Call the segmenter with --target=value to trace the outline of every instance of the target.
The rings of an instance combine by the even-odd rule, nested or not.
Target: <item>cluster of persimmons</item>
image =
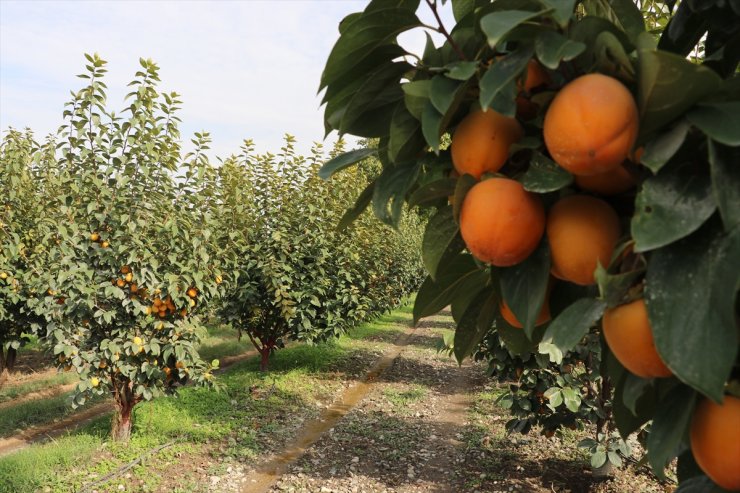
[[[575,78],[558,90],[545,113],[543,129],[545,147],[553,161],[573,175],[577,192],[558,199],[547,211],[539,194],[526,191],[521,183],[498,172],[508,161],[511,146],[524,137],[524,130],[517,119],[501,115],[492,109],[471,111],[457,127],[452,137],[451,152],[455,172],[460,175],[468,174],[479,180],[468,192],[462,204],[459,220],[461,235],[469,251],[480,260],[498,267],[513,266],[529,258],[546,234],[551,256],[551,274],[554,278],[584,286],[595,284],[596,265],[608,266],[623,232],[618,214],[605,198],[627,192],[636,187],[641,152],[634,149],[639,129],[639,113],[634,97],[618,79],[598,73],[591,73]],[[692,450],[699,465],[718,484],[730,490],[740,489],[740,426],[736,426],[740,412],[740,399],[727,396],[721,405],[704,398],[698,406],[691,427]],[[641,298],[606,310],[602,320],[602,330],[609,348],[626,369],[641,378],[663,378],[673,376],[656,349],[644,299]],[[529,119],[538,109],[526,96],[532,88],[551,84],[548,75],[536,61],[531,61],[517,101],[517,116]],[[523,326],[505,302],[500,307],[502,317],[515,328]],[[550,320],[550,306],[546,298],[536,324],[541,325]]]

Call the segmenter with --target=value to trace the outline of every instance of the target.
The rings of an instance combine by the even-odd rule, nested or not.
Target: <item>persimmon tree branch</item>
[[[461,60],[468,60],[464,53],[459,46],[454,40],[449,33],[445,27],[438,12],[437,7],[436,0],[425,0],[427,4],[431,10],[436,20],[437,20],[438,26],[435,30],[445,36],[450,45],[456,53],[457,53]]]

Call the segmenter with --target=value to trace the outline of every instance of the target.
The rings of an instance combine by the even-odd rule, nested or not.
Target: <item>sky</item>
[[[285,132],[297,137],[299,152],[306,153],[315,141],[324,140],[323,111],[317,90],[324,64],[338,36],[337,24],[347,14],[364,9],[366,2],[351,0],[105,0],[0,0],[0,129],[31,127],[39,139],[58,128],[65,102],[70,99],[70,90],[81,88],[83,81],[75,76],[84,72],[84,53],[98,53],[109,64],[107,77],[109,110],[121,111],[128,84],[138,69],[139,57],[151,58],[160,66],[161,90],[179,92],[183,101],[181,130],[184,141],[201,129],[210,132],[213,141],[211,155],[223,157],[237,152],[244,138],[254,139],[258,152],[278,152]],[[419,30],[400,39],[401,46],[418,53],[423,52],[424,34]],[[423,2],[419,14],[423,21],[432,23],[431,15]],[[453,24],[448,2],[442,18],[449,27]],[[334,132],[325,142],[329,145],[337,138]]]

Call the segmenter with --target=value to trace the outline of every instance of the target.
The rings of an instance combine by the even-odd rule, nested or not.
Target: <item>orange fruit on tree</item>
[[[552,263],[551,272],[555,277],[581,285],[589,285],[595,283],[594,274],[598,261],[604,268],[609,264],[614,248],[621,233],[619,219],[615,211],[604,200],[584,195],[573,195],[559,200],[549,211],[546,228],[548,240],[550,245]]]
[[[602,321],[602,330],[608,346],[619,362],[632,373],[643,378],[657,378],[668,377],[673,374],[660,357],[656,349],[644,299],[639,299],[629,303],[610,308],[605,311]]]
[[[708,399],[702,399],[695,409],[690,428],[690,442],[693,455],[697,463],[707,476],[718,485],[727,490],[733,491],[740,490],[740,398],[725,394],[723,404],[718,404]]]
[[[460,175],[469,174],[479,179],[484,172],[495,172],[501,168],[508,158],[510,146],[523,137],[523,129],[516,119],[504,116],[491,109],[486,111],[476,110],[467,115],[457,127],[453,135],[451,145],[451,154],[454,167]]]
[[[581,189],[607,196],[616,195],[627,191],[635,187],[637,182],[630,172],[624,165],[620,165],[604,173],[600,173],[595,175],[575,175],[575,184]]]
[[[120,272],[125,275],[126,274],[130,273],[131,271],[130,267],[127,265],[125,265],[120,268]]]
[[[605,75],[593,73],[576,78],[561,89],[550,104],[544,119],[544,140],[552,159],[562,167],[576,175],[592,175],[606,172],[620,165],[628,156],[635,142],[638,132],[639,113],[634,98],[627,88],[616,79]]]
[[[123,288],[125,285],[126,284],[124,279],[117,279],[116,284],[119,288]]]
[[[491,178],[474,185],[465,197],[460,214],[460,229],[462,237],[469,251],[479,259],[497,266],[509,266],[517,264],[529,256],[536,248],[543,234],[545,225],[545,215],[544,208],[538,196],[525,190],[519,182],[506,178]]]
[[[105,249],[106,248],[108,248],[110,244],[109,243],[108,241],[104,241],[101,243],[101,247]]]
[[[540,106],[529,99],[529,94],[532,90],[550,83],[550,77],[540,64],[535,59],[529,61],[524,82],[518,81],[517,86],[519,93],[516,98],[516,113],[519,118],[525,120],[530,120],[536,116]]]
[[[186,292],[187,295],[191,298],[195,298],[197,295],[197,291],[196,289],[191,287]]]
[[[513,312],[506,303],[502,300],[500,307],[500,311],[501,315],[510,326],[517,328],[523,328],[523,324],[519,321]],[[541,325],[547,322],[551,319],[551,315],[548,302],[546,299],[535,323],[535,327]]]

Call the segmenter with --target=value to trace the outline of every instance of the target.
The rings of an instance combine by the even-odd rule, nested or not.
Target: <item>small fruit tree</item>
[[[418,251],[421,234],[419,218],[412,214],[404,221],[400,234],[384,237],[386,228],[364,218],[348,229],[338,231],[336,225],[350,203],[349,198],[359,192],[367,180],[360,170],[330,185],[317,176],[318,168],[325,158],[320,147],[315,147],[308,159],[295,154],[293,137],[286,136],[285,145],[278,154],[256,155],[251,141],[246,141],[241,155],[228,158],[219,170],[223,212],[219,213],[221,228],[228,238],[223,256],[232,260],[231,275],[224,281],[226,293],[220,315],[241,333],[246,334],[261,354],[261,370],[267,370],[270,354],[289,340],[316,342],[337,336],[359,322],[398,305],[421,281],[421,270]]]
[[[40,282],[48,249],[46,242],[54,226],[49,216],[47,206],[50,190],[48,160],[40,158],[49,152],[48,146],[43,149],[39,147],[30,131],[21,132],[10,128],[0,145],[0,190],[4,191],[0,205],[0,383],[13,371],[17,351],[28,339],[31,334],[36,334],[45,320],[46,307],[43,301],[46,290]]]
[[[83,380],[77,386],[74,404],[79,406],[92,396],[112,394],[117,407],[112,426],[112,439],[127,440],[131,433],[133,407],[141,401],[174,392],[178,384],[190,381],[203,384],[212,379],[212,366],[203,362],[196,351],[202,331],[197,315],[217,293],[220,260],[211,241],[213,220],[209,206],[214,200],[215,175],[202,154],[208,143],[207,134],[196,134],[194,152],[181,158],[177,112],[180,102],[176,93],[158,93],[158,65],[142,59],[122,117],[106,110],[105,60],[87,54],[87,73],[80,75],[88,82],[69,102],[57,137],[59,190],[48,207],[58,211],[56,244],[47,267],[48,290],[58,307],[47,327],[47,339],[60,368],[77,371]]]
[[[435,0],[425,0],[435,25],[427,25],[417,17],[420,1],[374,0],[362,11],[345,17],[321,78],[327,130],[379,139],[377,155],[384,167],[356,202],[359,209],[371,205],[381,219],[392,222],[387,207],[405,201],[431,209],[423,243],[423,259],[429,275],[416,298],[416,319],[450,305],[457,324],[453,348],[459,360],[479,350],[486,336],[498,335],[490,353],[495,359],[499,346],[535,360],[534,384],[543,370],[560,372],[551,388],[538,390],[551,408],[587,399],[578,382],[564,378],[574,368],[561,364],[570,357],[597,382],[623,438],[651,423],[646,443],[649,462],[658,477],[676,455],[681,487],[688,491],[713,483],[729,490],[740,489],[740,425],[738,373],[738,290],[740,286],[740,105],[737,70],[740,53],[740,10],[734,1],[633,2],[628,0],[450,0],[455,26],[444,26]],[[441,44],[429,36],[423,53],[411,54],[397,43],[398,34],[418,28],[441,35]],[[327,162],[322,170],[326,176],[352,165],[366,154],[355,150]],[[594,467],[618,455],[604,442],[593,441]],[[440,145],[446,133],[452,134],[449,148]],[[645,19],[658,27],[646,32]]]

